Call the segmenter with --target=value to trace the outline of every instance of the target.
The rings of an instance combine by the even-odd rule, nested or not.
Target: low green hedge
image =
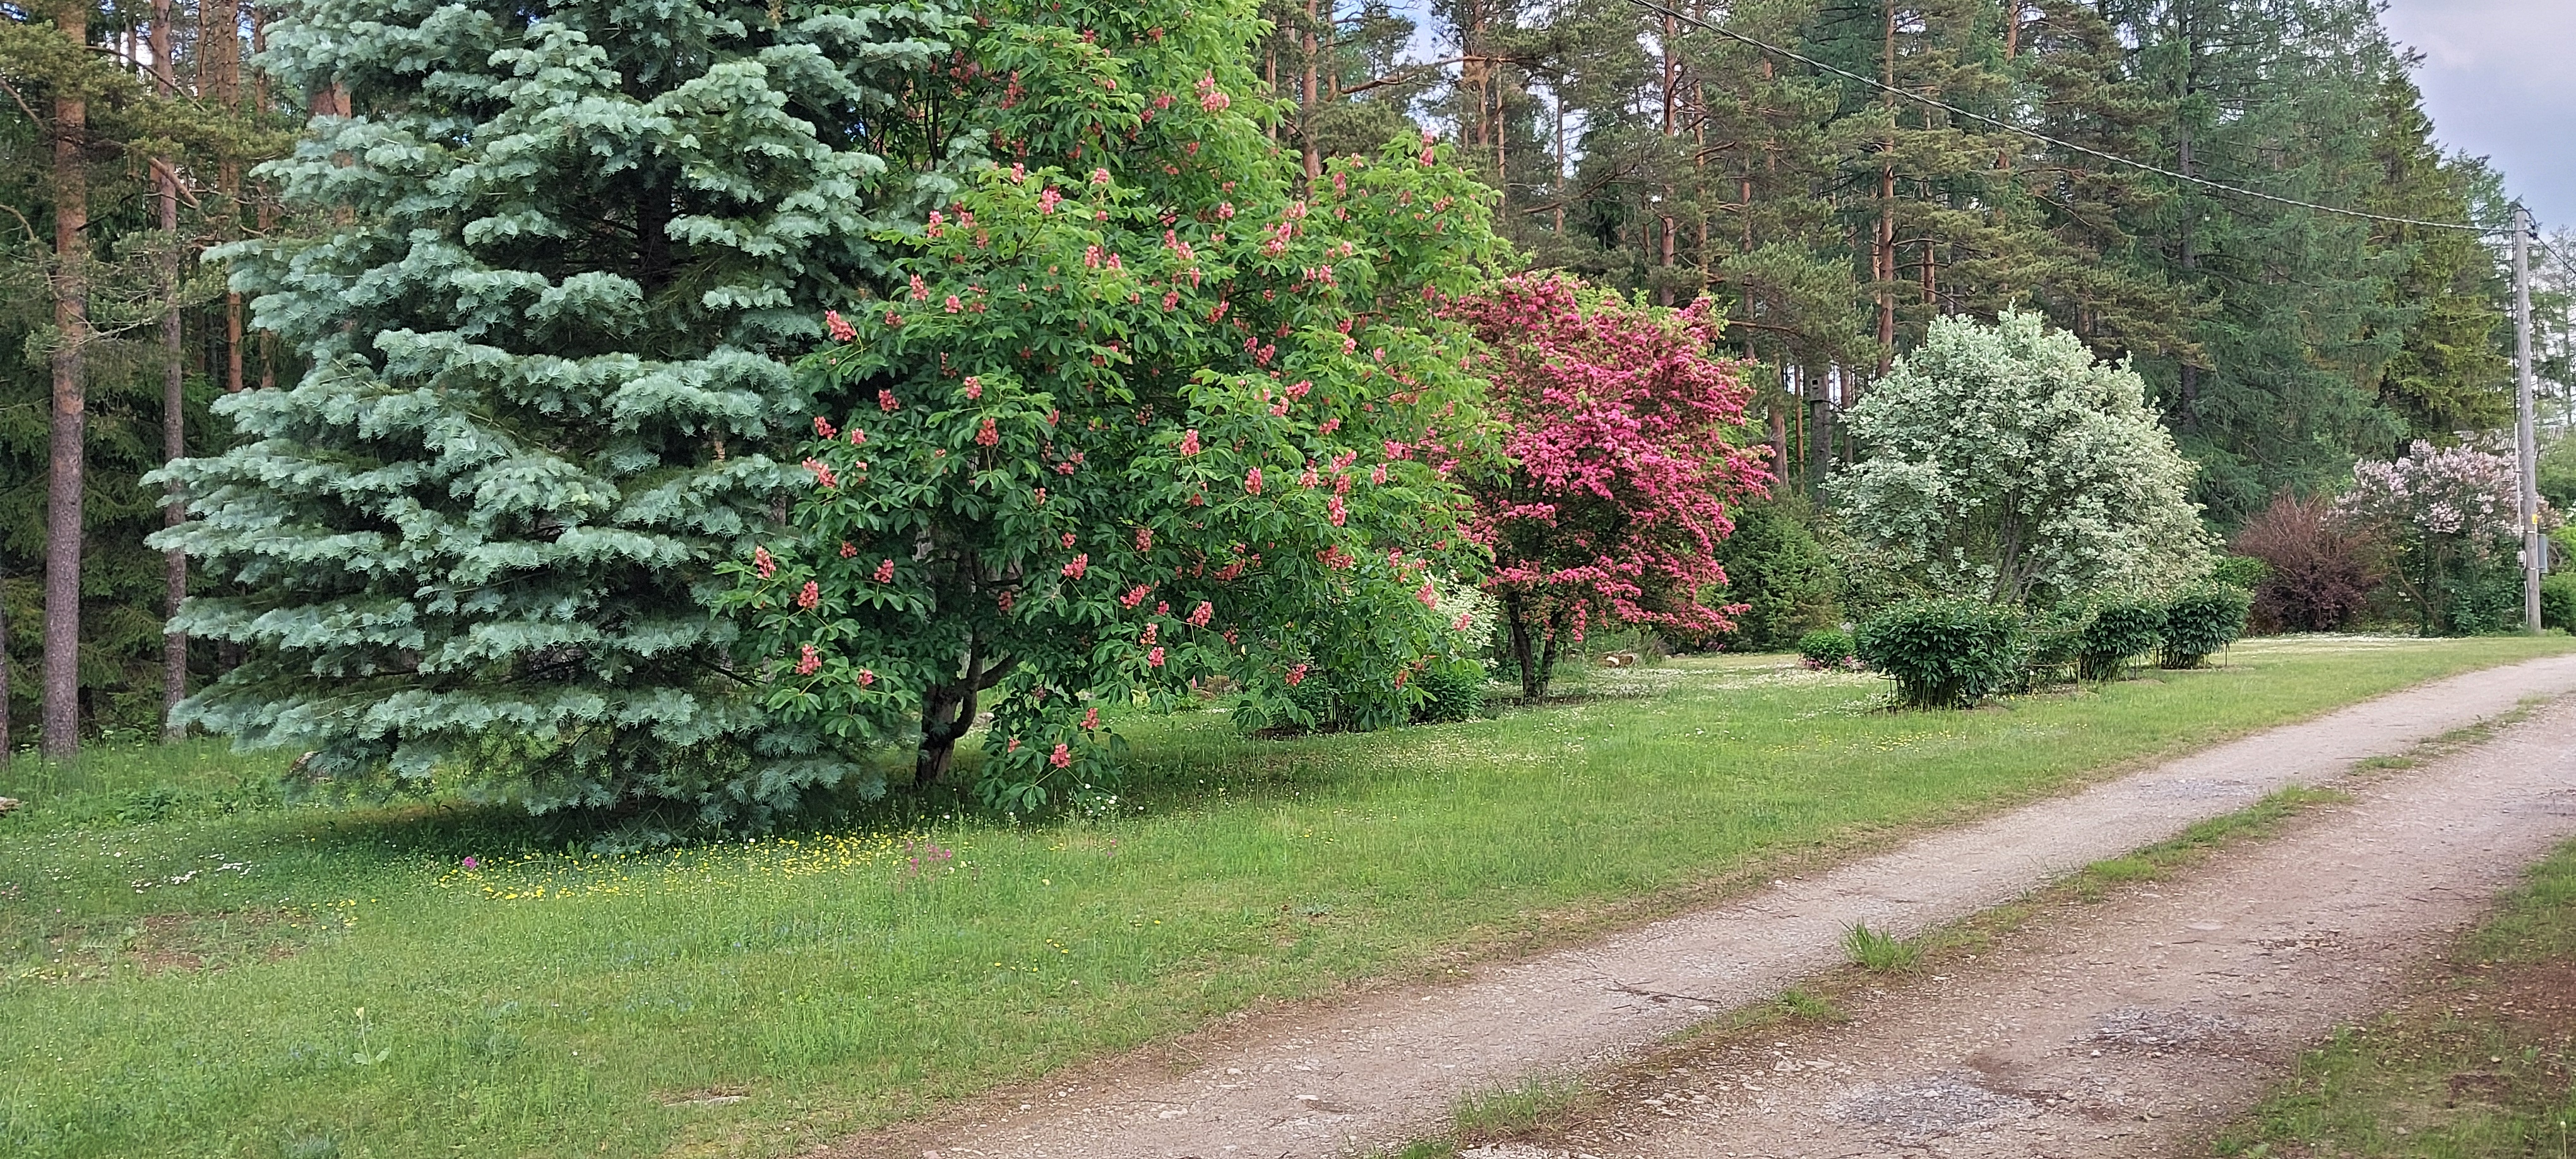
[[[2249,591],[2231,584],[2213,583],[2186,590],[2165,604],[2159,667],[2167,669],[2191,669],[2201,667],[2209,657],[2229,646],[2243,635],[2248,623],[2252,599]]]
[[[1807,632],[1798,639],[1798,650],[1804,665],[1814,669],[1845,669],[1858,667],[1854,637],[1850,632],[1834,629],[1825,629]]]
[[[1964,600],[1904,603],[1875,615],[1859,626],[1854,637],[1858,658],[1894,679],[1902,702],[1921,708],[1967,707],[2010,687],[2023,667],[2024,640],[2022,620],[2012,609]]]
[[[1433,660],[1414,681],[1427,696],[1412,707],[1412,719],[1417,723],[1453,722],[1474,719],[1484,713],[1486,676],[1483,666],[1471,659]]]
[[[2073,640],[2078,677],[2090,681],[2109,681],[2124,675],[2132,663],[2156,649],[2161,644],[2167,612],[2163,605],[2148,599],[2113,597],[2093,602],[2088,620]]]

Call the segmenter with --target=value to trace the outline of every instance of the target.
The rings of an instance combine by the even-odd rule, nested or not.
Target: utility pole
[[[2512,252],[2516,335],[2517,421],[2521,531],[2523,545],[2525,630],[2535,634],[2541,631],[2540,584],[2545,565],[2536,486],[2536,448],[2528,251],[2533,224],[2526,208],[2515,207]]]

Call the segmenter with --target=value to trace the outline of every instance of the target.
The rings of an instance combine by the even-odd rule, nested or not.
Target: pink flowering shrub
[[[1481,382],[1460,364],[1474,343],[1440,305],[1477,284],[1498,253],[1482,188],[1404,141],[1375,158],[1338,158],[1309,194],[1254,117],[1271,115],[1245,62],[1246,6],[1149,0],[1119,7],[1006,7],[972,31],[946,72],[960,86],[961,126],[986,132],[999,167],[967,175],[922,231],[886,235],[905,255],[884,299],[839,310],[838,340],[803,365],[821,398],[842,400],[797,454],[823,464],[761,552],[721,567],[734,587],[726,601],[773,714],[850,749],[915,744],[915,784],[940,782],[980,709],[994,714],[976,784],[995,805],[1024,810],[1110,774],[1116,740],[1098,725],[1098,703],[1167,705],[1220,675],[1247,720],[1296,715],[1287,687],[1319,669],[1402,706],[1410,673],[1454,649],[1448,621],[1413,598],[1427,577],[1479,567],[1455,471],[1493,453]],[[794,597],[811,581],[821,594],[810,609]]]
[[[2391,582],[2415,610],[2424,634],[2457,634],[2507,628],[2519,622],[2522,613],[2518,526],[2520,517],[2518,469],[2514,456],[2466,446],[2439,448],[2417,440],[2407,454],[2391,461],[2364,461],[2354,465],[2352,486],[2335,502],[2334,516],[2349,529],[2374,534],[2389,546]]]
[[[1470,483],[1477,507],[1470,530],[1495,553],[1485,588],[1498,599],[1526,698],[1543,696],[1557,656],[1592,624],[1607,621],[1698,637],[1725,631],[1741,605],[1710,605],[1701,596],[1727,580],[1713,553],[1733,527],[1731,513],[1771,481],[1761,456],[1740,446],[1747,393],[1734,363],[1712,355],[1718,329],[1706,298],[1680,311],[1641,306],[1563,276],[1524,275],[1505,279],[1448,310],[1487,342],[1493,407],[1506,424],[1511,470]]]

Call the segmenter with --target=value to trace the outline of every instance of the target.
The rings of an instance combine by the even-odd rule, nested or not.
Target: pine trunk
[[[1302,46],[1306,58],[1300,97],[1299,137],[1303,153],[1303,171],[1311,194],[1313,184],[1321,175],[1321,154],[1314,135],[1318,109],[1319,55],[1315,28],[1318,17],[1317,0],[1308,0],[1306,7],[1307,27],[1304,32]]]
[[[167,239],[160,272],[163,306],[161,332],[163,363],[163,438],[165,463],[185,456],[183,341],[180,295],[180,241],[178,235],[178,181],[175,168],[168,158],[156,158],[152,164],[160,228]],[[188,636],[184,631],[165,630],[163,687],[164,715],[162,734],[165,743],[183,737],[185,730],[178,722],[177,707],[187,694]],[[173,34],[171,26],[172,0],[154,0],[152,11],[153,74],[166,95],[175,90],[171,69]],[[164,624],[176,619],[187,592],[188,562],[184,552],[175,548],[165,551]],[[177,526],[185,520],[185,492],[173,482],[164,509],[164,526]]]
[[[14,753],[11,731],[11,688],[6,615],[5,576],[0,576],[0,769],[4,769]]]
[[[56,273],[53,287],[56,334],[50,357],[51,399],[40,744],[47,758],[68,759],[79,753],[79,674],[86,406],[85,357],[89,336],[88,303],[86,105],[77,89],[57,95],[53,102],[52,147]],[[57,9],[56,25],[75,45],[86,49],[88,10],[84,5],[66,4]]]

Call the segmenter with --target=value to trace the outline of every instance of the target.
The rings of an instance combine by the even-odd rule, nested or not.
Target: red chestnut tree
[[[1221,675],[1251,717],[1299,717],[1288,690],[1317,668],[1368,673],[1400,698],[1412,673],[1457,645],[1428,579],[1479,562],[1451,465],[1488,441],[1482,386],[1465,365],[1473,341],[1438,309],[1485,276],[1498,252],[1480,187],[1423,143],[1399,142],[1375,159],[1345,158],[1306,183],[1247,111],[1256,87],[1241,43],[1256,14],[1239,0],[991,8],[947,74],[1000,164],[967,177],[905,246],[897,294],[829,315],[836,344],[803,367],[844,408],[818,419],[802,456],[813,483],[751,559],[734,561],[728,606],[744,633],[744,677],[764,685],[770,712],[844,752],[912,743],[916,785],[939,782],[981,708],[994,714],[977,787],[993,805],[1023,810],[1104,780],[1116,750],[1098,709],[1139,699],[1164,704]]]
[[[1741,606],[1708,603],[1727,581],[1713,551],[1734,528],[1730,513],[1771,481],[1761,458],[1743,447],[1746,392],[1735,363],[1712,354],[1719,328],[1706,297],[1682,310],[1645,306],[1563,276],[1522,275],[1502,280],[1448,310],[1486,343],[1492,409],[1507,426],[1505,450],[1513,466],[1470,484],[1476,505],[1471,530],[1495,555],[1485,588],[1497,598],[1526,699],[1544,696],[1556,658],[1594,622],[1609,621],[1696,636],[1725,631]]]

